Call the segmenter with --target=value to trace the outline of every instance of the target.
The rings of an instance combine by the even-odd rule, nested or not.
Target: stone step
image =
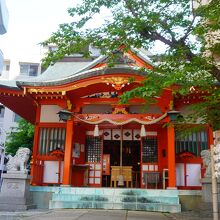
[[[49,208],[52,209],[72,208],[81,209],[116,209],[131,210],[148,211],[163,212],[176,213],[181,212],[181,205],[179,204],[175,204],[155,203],[134,203],[130,202],[121,203],[123,202],[118,203],[112,202],[107,202],[87,201],[82,201],[84,202],[78,201],[74,202],[70,201],[55,201],[51,200],[49,204]]]
[[[176,213],[181,211],[181,206],[179,202],[178,190],[155,190],[143,189],[111,188],[86,188],[62,187],[58,187],[53,189],[53,194],[49,204],[50,209],[74,208],[109,209],[114,209],[137,210],[152,211],[165,212]]]
[[[131,189],[125,188],[89,188],[69,187],[55,187],[57,188],[53,188],[53,192],[58,194],[62,194],[81,195],[112,195],[110,196],[118,195],[122,195],[139,196],[139,195],[143,196],[162,197],[167,197],[165,196],[172,197],[177,197],[180,195],[179,194],[178,190],[164,190],[144,189],[135,189],[129,188]]]
[[[73,194],[60,194],[54,193],[52,197],[52,200],[55,201],[66,201],[70,202],[83,201],[88,201],[107,202],[113,202],[117,203],[124,202],[145,203],[158,203],[175,204],[179,204],[179,199],[178,197],[162,196],[155,196],[135,195],[93,195],[77,194],[79,195]]]

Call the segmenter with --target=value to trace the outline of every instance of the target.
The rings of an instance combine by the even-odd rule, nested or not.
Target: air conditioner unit
[[[9,17],[8,10],[6,6],[5,0],[0,0],[0,33],[1,35],[6,33],[7,32],[8,22]]]

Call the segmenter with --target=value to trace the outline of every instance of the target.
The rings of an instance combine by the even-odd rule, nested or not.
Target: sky
[[[73,18],[68,15],[67,9],[74,6],[82,0],[5,0],[9,13],[9,18],[8,31],[5,35],[0,35],[0,48],[3,52],[5,59],[12,59],[16,56],[16,59],[23,59],[35,57],[39,60],[42,58],[42,49],[39,45],[39,43],[49,38],[52,32],[56,32],[58,28],[59,24],[67,22],[72,22]],[[102,24],[103,19],[111,19],[108,11],[104,11],[104,13],[95,17],[96,22],[89,24],[91,26],[98,26]],[[157,49],[163,47],[159,43]],[[22,61],[29,61],[27,60],[19,60]]]
[[[8,32],[4,35],[0,35],[0,47],[3,52],[6,59],[10,59],[10,57],[15,56],[38,56],[41,51],[39,43],[45,40],[49,37],[51,33],[57,30],[59,24],[72,21],[72,18],[68,14],[67,9],[77,3],[78,0],[6,0],[6,4],[9,12]]]

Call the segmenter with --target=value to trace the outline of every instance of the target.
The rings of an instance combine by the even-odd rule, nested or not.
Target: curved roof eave
[[[132,74],[130,75],[136,74],[141,76],[145,76],[146,74],[146,72],[138,70],[138,69],[130,67],[113,67],[109,68],[103,67],[99,67],[101,68],[90,69],[90,70],[78,73],[66,78],[59,80],[53,80],[40,82],[38,81],[33,82],[17,81],[16,83],[18,87],[31,86],[35,87],[40,86],[55,86],[62,85],[84,79],[96,76],[112,74],[118,74],[116,73],[125,74]]]
[[[20,91],[20,88],[15,84],[17,84],[15,80],[7,81],[9,80],[1,80],[0,83],[0,88],[13,90]]]

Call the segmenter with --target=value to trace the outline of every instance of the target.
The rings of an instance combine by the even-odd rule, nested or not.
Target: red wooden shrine
[[[146,108],[144,100],[137,98],[132,99],[125,105],[119,105],[119,96],[125,92],[139,86],[146,75],[139,71],[137,67],[152,69],[152,64],[142,52],[132,50],[122,55],[114,67],[107,67],[108,56],[102,56],[93,61],[85,62],[76,57],[62,62],[58,62],[33,81],[16,81],[13,85],[0,81],[0,102],[27,120],[35,125],[35,131],[33,151],[31,166],[32,185],[56,185],[110,187],[112,166],[131,167],[132,187],[145,188],[168,188],[199,189],[202,172],[202,161],[200,155],[201,150],[209,148],[212,137],[212,131],[208,125],[204,125],[204,130],[193,133],[183,138],[179,137],[175,132],[176,128],[171,119],[174,109],[178,111],[183,115],[187,113],[189,105],[195,102],[201,101],[200,93],[194,90],[191,95],[184,97],[173,97],[171,88],[164,88],[160,97],[155,97],[156,103]],[[72,113],[67,121],[60,121],[58,112],[66,110]],[[165,126],[168,122],[170,126]]]

